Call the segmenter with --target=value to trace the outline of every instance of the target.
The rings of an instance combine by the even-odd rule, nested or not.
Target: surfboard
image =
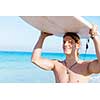
[[[74,32],[78,33],[81,38],[85,38],[89,37],[89,30],[92,26],[89,22],[82,17],[78,16],[20,16],[24,21],[31,25],[35,28],[41,31],[42,31],[46,32],[51,33],[58,36],[62,36],[67,32]]]

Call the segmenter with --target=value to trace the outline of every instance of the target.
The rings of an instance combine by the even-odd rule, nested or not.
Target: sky
[[[20,17],[16,16],[0,16],[0,51],[25,51],[32,52],[33,49],[39,37],[40,33],[40,31],[23,21]],[[52,36],[51,36],[47,38],[46,39],[43,46],[43,52],[56,52],[60,53],[60,52],[62,53],[63,52],[62,47],[62,37]],[[83,18],[84,18],[90,22],[90,23],[97,24],[99,28],[99,33],[100,31],[100,16],[83,16]],[[87,40],[88,39],[82,39],[81,44],[80,53],[85,53],[85,47]],[[87,53],[95,53],[94,45],[93,44],[92,40],[90,40],[88,52],[87,50]]]

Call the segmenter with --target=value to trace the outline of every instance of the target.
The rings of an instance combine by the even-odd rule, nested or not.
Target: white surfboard
[[[92,26],[90,23],[83,18],[78,16],[21,16],[22,19],[29,24],[41,31],[42,31],[46,32],[51,33],[58,36],[63,36],[65,32],[77,32],[80,36],[82,38],[87,38],[89,35],[89,30]]]

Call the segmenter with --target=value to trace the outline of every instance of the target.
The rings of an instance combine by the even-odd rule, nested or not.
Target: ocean
[[[42,69],[41,69],[35,65],[31,63],[31,57],[32,53],[30,52],[16,52],[4,51],[0,51],[0,83],[55,83],[55,79],[52,71],[46,71]],[[65,55],[61,53],[42,53],[42,56],[49,59],[56,59],[61,60],[65,59]],[[79,57],[80,59],[85,60],[91,60],[96,59],[96,55],[94,54],[81,54]],[[89,82],[90,83],[100,83],[100,74],[96,75],[98,74],[93,74],[92,76],[91,74],[91,78]]]

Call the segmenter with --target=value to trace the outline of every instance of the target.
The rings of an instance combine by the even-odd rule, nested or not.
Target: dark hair
[[[66,36],[70,36],[71,38],[75,40],[75,43],[80,43],[80,37],[76,34],[78,33],[72,32],[66,32],[63,37],[64,39]]]

